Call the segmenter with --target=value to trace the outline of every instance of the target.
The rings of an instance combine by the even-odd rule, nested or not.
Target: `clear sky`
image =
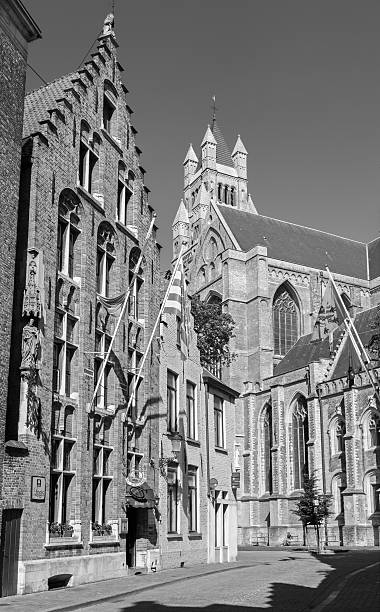
[[[129,104],[134,109],[133,122],[138,131],[138,145],[143,150],[142,164],[147,171],[146,184],[152,190],[150,202],[158,214],[159,240],[163,246],[162,269],[168,268],[171,253],[171,225],[182,194],[183,178],[183,161],[190,141],[199,156],[199,146],[211,117],[211,96],[216,95],[218,122],[231,149],[239,132],[248,151],[249,190],[260,213],[364,241],[380,235],[380,1],[373,0],[115,0],[115,29],[119,45],[119,60],[125,69],[123,80],[130,91]],[[23,0],[42,31],[43,39],[29,45],[29,63],[48,81],[75,70],[99,32],[112,4],[111,0]],[[29,70],[26,89],[38,88],[41,83]]]

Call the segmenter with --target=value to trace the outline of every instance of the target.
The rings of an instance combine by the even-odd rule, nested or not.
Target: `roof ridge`
[[[232,209],[237,212],[249,214],[255,217],[260,216],[258,217],[263,217],[291,225],[298,227],[303,228],[339,238],[360,244],[366,246],[368,243],[360,241],[350,238],[322,230],[304,225],[299,224],[281,219],[258,213],[257,214],[246,211],[240,210],[236,208]],[[222,203],[218,203],[218,206],[222,206],[231,209],[231,206]]]

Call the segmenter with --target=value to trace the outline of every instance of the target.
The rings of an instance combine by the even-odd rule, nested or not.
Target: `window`
[[[121,162],[119,163],[118,178],[118,184],[117,207],[117,213],[116,217],[118,222],[122,223],[123,225],[127,225],[127,207],[132,195],[132,191],[128,185],[128,178],[127,178],[125,165]]]
[[[117,95],[117,91],[110,81],[106,81],[104,84],[103,107],[103,127],[107,132],[113,136],[116,136],[116,121]]]
[[[167,374],[167,428],[169,432],[176,432],[178,429],[178,421],[177,398],[177,375],[170,371],[168,371]]]
[[[264,490],[270,494],[272,494],[272,451],[271,451],[273,443],[272,442],[272,408],[269,404],[265,410],[264,414],[263,429],[264,453]]]
[[[57,393],[70,397],[75,389],[72,376],[75,359],[75,355],[78,347],[77,342],[77,327],[78,319],[66,311],[57,308],[55,316],[55,338],[53,348],[53,390]]]
[[[308,468],[308,456],[306,444],[308,440],[308,428],[307,407],[305,398],[299,396],[296,401],[292,413],[292,435],[293,457],[293,477],[294,489],[299,489],[303,487],[304,473]]]
[[[109,297],[110,293],[110,275],[111,271],[114,261],[114,257],[98,247],[97,256],[97,268],[96,272],[97,278],[97,292],[105,297]]]
[[[223,401],[220,397],[215,395],[214,398],[214,418],[215,440],[215,446],[222,448],[226,447],[225,446],[224,427],[224,410]]]
[[[169,464],[167,471],[167,529],[168,533],[179,533],[179,504],[178,481],[178,466]]]
[[[198,467],[188,465],[188,510],[189,532],[198,532]]]
[[[186,383],[186,401],[187,423],[187,437],[194,440],[197,439],[197,425],[196,402],[196,388],[194,384],[188,381]]]
[[[54,410],[54,416],[52,426],[52,447],[51,468],[50,519],[51,522],[66,523],[71,519],[71,497],[75,473],[74,464],[74,449],[76,440],[73,436],[73,430],[74,408],[70,406],[66,406],[63,410],[60,404],[56,404]]]
[[[143,290],[144,278],[143,269],[141,265],[132,287],[129,299],[129,316],[137,320],[141,319],[144,311],[143,306]],[[135,246],[131,251],[129,259],[129,281],[131,284],[140,254],[140,250]]]
[[[75,274],[76,255],[77,251],[76,244],[80,234],[79,225],[79,218],[77,213],[78,205],[78,201],[75,194],[70,193],[70,190],[65,190],[60,194],[59,205],[59,213],[57,233],[57,269],[71,278],[73,278]]]
[[[235,206],[236,204],[236,192],[235,187],[232,186],[231,189],[230,198],[230,202],[231,206]]]
[[[79,155],[79,184],[90,193],[96,192],[97,172],[98,168],[97,167],[99,159],[100,140],[98,136],[94,135],[92,142],[90,144],[89,135],[89,128],[85,122],[82,122],[81,131],[81,135]]]
[[[368,444],[369,448],[374,447],[380,446],[380,416],[375,413],[371,413],[371,414],[368,420]]]
[[[274,355],[285,355],[298,339],[299,333],[299,324],[298,309],[295,301],[283,284],[276,292],[273,302],[273,324],[274,346]]]
[[[107,513],[109,491],[112,480],[111,457],[113,449],[110,445],[110,436],[112,421],[110,418],[101,419],[100,415],[96,415],[94,421],[93,467],[93,481],[92,504],[92,521],[104,524],[108,518]]]
[[[114,242],[115,238],[113,228],[107,222],[100,224],[98,231],[98,241],[96,267],[96,289],[99,294],[105,297],[109,297],[111,292],[111,272],[115,259],[115,253]]]
[[[104,331],[98,328],[95,333],[95,349],[94,372],[94,389],[101,375],[101,378],[95,401],[97,406],[106,409],[110,402],[111,404],[109,395],[110,383],[113,366],[109,360],[103,373],[101,374],[103,363],[110,347],[111,337]]]

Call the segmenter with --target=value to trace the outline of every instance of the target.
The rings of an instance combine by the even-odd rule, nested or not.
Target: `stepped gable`
[[[321,359],[331,359],[329,337],[327,336],[323,341],[311,341],[312,333],[300,337],[294,345],[283,358],[274,368],[274,376],[282,375],[292,371],[300,369],[305,367],[313,361],[318,361]],[[337,350],[342,329],[337,327],[333,334],[333,343],[332,350],[333,354]]]
[[[380,277],[380,237],[368,243],[367,247],[368,249],[369,275],[370,280]]]
[[[66,97],[65,89],[73,87],[72,79],[79,77],[78,73],[71,73],[56,80],[47,85],[32,91],[25,96],[24,115],[23,138],[24,138],[42,129],[39,123],[43,117],[48,118],[47,111],[57,107],[57,100],[61,99]]]
[[[217,143],[216,150],[216,162],[227,166],[234,167],[232,160],[231,153],[222,133],[215,119],[213,119],[211,130],[214,136]]]
[[[248,251],[258,245],[266,246],[269,258],[301,265],[323,271],[327,266],[335,273],[362,279],[367,279],[367,261],[366,244],[303,226],[239,210],[230,206],[219,204],[218,208],[243,251]]]
[[[374,335],[379,332],[378,327],[376,331],[375,319],[380,313],[380,306],[376,306],[372,308],[361,312],[356,315],[354,322],[356,328],[358,332],[364,347],[367,347]],[[336,379],[347,375],[350,358],[350,352],[351,354],[351,362],[354,372],[357,372],[363,370],[362,366],[349,338],[347,337],[342,351],[332,371],[331,378]],[[379,366],[379,362],[372,361],[372,365],[377,367]]]

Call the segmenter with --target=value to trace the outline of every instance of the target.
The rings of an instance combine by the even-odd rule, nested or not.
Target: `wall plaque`
[[[31,479],[31,501],[45,501],[46,489],[46,477],[32,476]]]

